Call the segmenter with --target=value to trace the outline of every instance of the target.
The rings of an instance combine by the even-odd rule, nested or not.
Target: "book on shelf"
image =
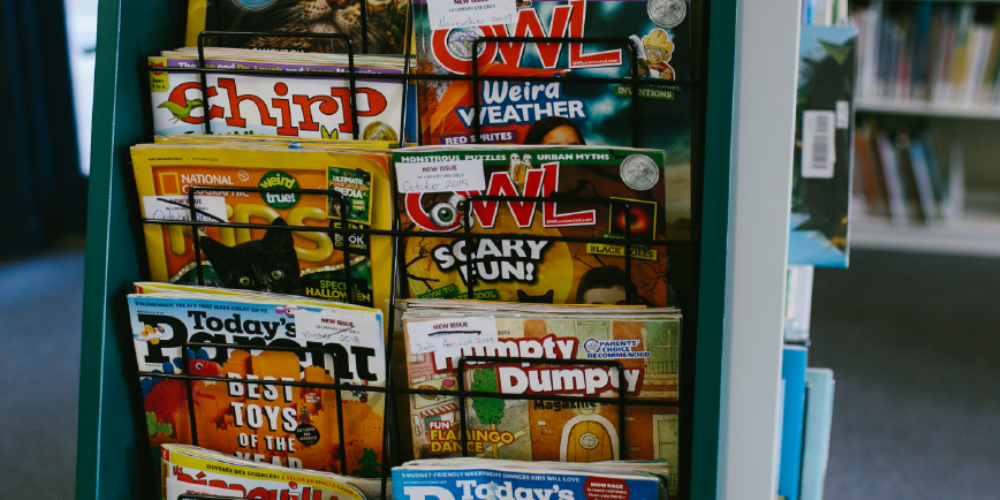
[[[847,267],[849,260],[849,229],[854,133],[853,101],[854,85],[854,65],[857,31],[853,28],[814,26],[801,26],[800,37],[800,59],[797,92],[796,121],[796,139],[793,169],[791,219],[788,255],[788,263],[828,267]]]
[[[996,84],[1000,69],[1000,10],[994,5],[972,2],[961,3],[929,2],[897,3],[877,0],[854,10],[853,19],[859,30],[859,101],[909,101],[928,102],[961,109],[980,104],[1000,105],[1000,87]]]
[[[783,347],[782,366],[782,377],[784,381],[784,401],[783,406],[778,493],[787,500],[799,500],[805,411],[806,383],[806,372],[808,352],[807,347],[787,345]]]
[[[785,324],[784,337],[786,342],[805,342],[809,340],[814,267],[807,265],[789,265],[786,274]]]
[[[835,383],[832,370],[824,368],[807,368],[806,373],[807,396],[806,404],[804,438],[802,458],[801,489],[800,500],[822,500],[830,446],[830,439],[833,415],[833,406]]]
[[[870,117],[856,132],[858,148],[856,160],[863,186],[857,186],[855,196],[864,198],[867,215],[876,219],[887,219],[896,224],[930,224],[952,219],[953,182],[963,182],[947,180],[935,147],[934,138],[929,129],[911,128],[906,124],[881,123]],[[949,169],[960,168],[956,162],[949,161]]]

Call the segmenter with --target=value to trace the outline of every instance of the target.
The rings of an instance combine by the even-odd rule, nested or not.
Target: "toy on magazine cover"
[[[198,73],[150,71],[151,100],[155,135],[204,133],[206,112],[210,116],[212,132],[216,134],[246,134],[309,138],[352,139],[354,135],[353,113],[357,111],[358,139],[396,141],[403,133],[399,130],[403,107],[403,95],[409,86],[402,80],[372,79],[358,78],[355,83],[355,108],[351,108],[349,80],[336,74],[349,71],[346,61],[339,64],[308,62],[206,58],[206,68],[233,69],[232,73],[210,73],[206,75],[207,103],[203,96]],[[199,63],[196,54],[192,57],[149,57],[150,65],[171,68],[197,68]],[[357,72],[377,74],[403,74],[402,57],[396,64],[366,65],[359,60],[355,68]],[[269,70],[275,74],[266,76],[239,74],[238,70]],[[318,73],[330,73],[328,78],[296,77],[296,73]],[[416,105],[411,105],[409,115],[415,126]]]
[[[214,379],[191,382],[178,379],[143,377],[141,382],[148,433],[154,454],[165,443],[191,443],[196,432],[198,445],[243,459],[296,468],[333,471],[368,477],[380,475],[376,458],[381,453],[384,403],[383,396],[365,389],[385,386],[386,364],[382,335],[382,316],[380,310],[346,306],[327,307],[321,302],[297,301],[292,297],[253,298],[246,295],[202,294],[163,290],[153,294],[132,294],[128,300],[136,356],[140,372],[194,375]],[[338,391],[246,382],[251,380],[349,384],[358,389],[340,391],[346,444],[340,442],[337,413]],[[300,353],[262,348],[267,347],[308,347],[316,350]],[[238,344],[244,348],[191,346],[187,343]],[[339,449],[344,446],[348,463],[342,468]]]
[[[404,229],[426,232],[426,236],[406,237],[404,264],[412,298],[467,298],[468,284],[474,280],[475,299],[515,302],[625,304],[630,290],[634,303],[660,307],[668,306],[668,264],[664,247],[632,245],[630,277],[625,274],[625,246],[614,241],[623,238],[684,240],[690,237],[689,183],[685,177],[672,175],[675,169],[665,168],[663,151],[589,147],[488,146],[462,151],[441,147],[411,148],[393,153],[399,188],[398,203]],[[407,192],[407,179],[418,185],[426,168],[467,168],[483,185],[470,189],[442,187],[438,192]],[[593,243],[513,239],[502,234],[599,238],[605,241]],[[553,202],[527,202],[465,201],[474,195],[552,198]],[[479,238],[477,248],[469,249],[465,240],[453,237],[462,233],[466,210],[475,235],[499,235]],[[619,203],[573,203],[573,198],[600,198]],[[479,260],[473,269],[466,270],[470,254]]]
[[[615,0],[598,2],[581,0],[519,0],[515,18],[510,23],[448,29],[433,29],[426,0],[416,0],[413,7],[419,70],[425,74],[442,75],[442,80],[424,80],[419,84],[421,129],[423,144],[466,144],[473,141],[473,119],[482,123],[482,143],[545,144],[581,144],[667,148],[668,154],[690,154],[691,93],[681,86],[639,85],[639,96],[633,108],[631,84],[555,82],[548,83],[486,80],[479,84],[481,116],[473,117],[472,82],[449,80],[448,75],[471,75],[473,63],[477,65],[479,74],[491,76],[629,78],[633,64],[632,48],[624,43],[544,43],[547,38],[584,38],[612,37],[632,41],[637,50],[637,73],[642,81],[671,81],[692,79],[691,21],[694,7],[685,0]],[[539,43],[507,42],[480,43],[473,56],[473,39],[484,37],[538,37]],[[638,143],[632,143],[632,113],[639,114]]]
[[[265,188],[278,190],[273,192],[209,191],[195,193],[196,208],[203,212],[197,216],[201,221],[260,224],[260,229],[198,227],[202,274],[206,285],[298,295],[369,306],[383,306],[389,297],[391,249],[387,239],[352,234],[348,239],[350,263],[344,263],[343,236],[332,232],[273,230],[271,226],[341,228],[346,217],[349,228],[390,229],[391,220],[390,191],[387,178],[389,155],[375,150],[363,153],[277,146],[222,144],[193,145],[143,145],[132,147],[133,164],[144,217],[151,219],[189,220],[187,193],[192,186]],[[154,281],[195,284],[199,283],[191,230],[189,226],[146,224],[144,228],[151,276]],[[347,199],[347,214],[335,196],[285,193],[289,189],[335,190]]]
[[[282,500],[379,500],[381,496],[379,492],[380,481],[359,479],[328,473],[297,469],[290,469],[269,464],[237,459],[194,446],[168,444],[163,446],[158,457],[162,476],[161,486],[163,500],[178,500],[182,494],[213,496],[228,498],[252,498]]]

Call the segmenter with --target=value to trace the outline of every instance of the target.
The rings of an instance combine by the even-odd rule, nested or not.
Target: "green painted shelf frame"
[[[141,482],[152,471],[142,471],[145,430],[138,427],[128,393],[138,385],[123,373],[123,360],[131,356],[131,346],[124,345],[122,331],[129,329],[124,296],[131,291],[131,283],[146,275],[143,238],[134,221],[139,212],[130,170],[129,147],[152,137],[144,58],[176,47],[183,36],[184,0],[100,0],[99,9],[91,168],[88,208],[77,459],[76,490],[77,499],[143,499],[153,495],[153,486]],[[737,0],[704,0],[703,23],[710,33],[702,49],[708,56],[706,93],[704,175],[702,187],[702,237],[693,418],[690,495],[691,499],[709,499],[717,496],[722,348],[725,309],[734,74]]]

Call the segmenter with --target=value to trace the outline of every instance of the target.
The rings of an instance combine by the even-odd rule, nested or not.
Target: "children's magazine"
[[[128,298],[132,335],[139,371],[151,374],[193,375],[210,379],[191,381],[151,376],[141,378],[145,416],[153,452],[166,443],[191,443],[238,458],[299,469],[325,470],[363,477],[379,476],[378,463],[371,461],[382,452],[384,396],[366,389],[386,386],[386,361],[382,333],[383,314],[376,309],[303,300],[292,297],[217,290],[212,293],[196,293],[177,286],[172,290],[137,284],[137,289],[150,293],[131,294]],[[292,387],[262,382],[267,380],[351,385],[357,389],[338,391],[330,389]],[[340,441],[337,412],[338,398],[342,409],[345,444]],[[340,446],[345,447],[347,463],[341,463]],[[288,351],[292,347],[307,347],[309,352]],[[224,348],[195,344],[231,345]]]

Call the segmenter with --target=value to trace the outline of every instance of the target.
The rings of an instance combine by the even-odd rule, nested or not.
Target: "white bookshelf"
[[[850,245],[854,248],[986,257],[1000,257],[1000,191],[985,189],[971,189],[965,195],[963,213],[959,220],[922,224],[918,223],[894,224],[887,220],[873,218],[862,212],[852,212]],[[860,208],[860,203],[854,205]]]
[[[961,221],[926,226],[918,225],[895,225],[886,221],[856,217],[851,228],[851,246],[856,249],[871,249],[955,255],[990,257],[1000,257],[1000,216],[992,217],[967,217]]]
[[[1000,120],[1000,105],[990,104],[971,104],[967,105],[948,103],[940,103],[920,101],[866,99],[857,101],[855,105],[856,111],[874,113],[949,118],[993,120]]]

